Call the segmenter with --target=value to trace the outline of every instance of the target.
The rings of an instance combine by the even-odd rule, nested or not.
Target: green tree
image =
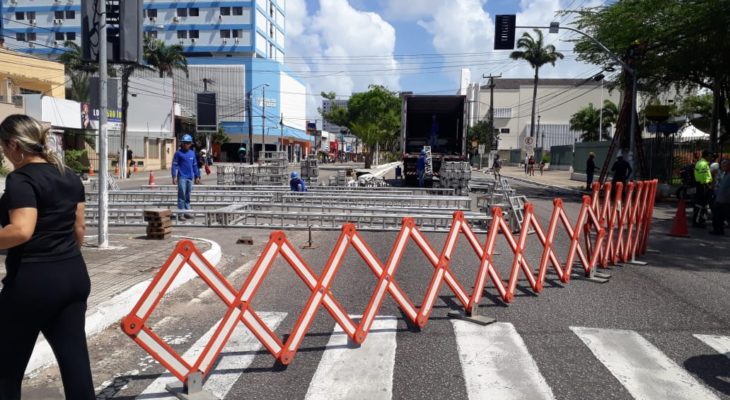
[[[360,139],[366,150],[365,167],[370,168],[375,147],[379,144],[382,148],[395,149],[397,145],[400,131],[400,112],[401,102],[397,94],[380,85],[370,85],[368,91],[355,94],[350,98],[346,107],[339,107],[335,106],[328,112],[320,111],[324,120],[347,128],[353,134]],[[331,100],[335,98],[335,93],[322,93],[323,97]]]
[[[89,102],[89,79],[92,74],[98,70],[97,65],[89,63],[83,60],[82,48],[73,41],[66,41],[64,44],[67,50],[59,56],[59,61],[65,65],[65,72],[71,83],[71,87],[68,93],[68,97],[73,100],[81,102]]]
[[[557,51],[553,45],[545,45],[542,32],[537,29],[533,29],[537,36],[534,38],[527,32],[523,33],[522,37],[517,41],[517,48],[522,50],[513,51],[509,57],[515,60],[524,60],[528,62],[535,71],[534,80],[531,120],[530,137],[534,137],[535,128],[536,101],[539,78],[539,69],[544,65],[548,63],[554,66],[556,61],[565,58],[563,54]]]
[[[498,139],[499,133],[498,129],[492,130],[488,121],[479,121],[472,126],[467,128],[467,150],[470,154],[476,150],[474,143],[479,144],[486,144],[486,149],[490,149],[494,140]]]
[[[167,46],[162,40],[151,38],[145,39],[145,48],[144,57],[148,65],[157,70],[161,78],[165,76],[172,77],[175,70],[182,70],[188,77],[188,63],[183,51],[182,45],[175,45]]]
[[[603,110],[595,108],[592,103],[572,115],[570,121],[570,129],[581,132],[581,140],[585,142],[599,140],[599,131],[603,132],[602,137],[606,137],[605,133],[608,127],[615,122],[618,115],[618,109],[614,103],[607,99],[604,101]],[[604,113],[601,115],[601,110]]]
[[[641,91],[655,93],[671,88],[705,88],[713,93],[713,102],[711,140],[716,145],[718,137],[727,139],[727,128],[730,123],[728,99],[730,95],[730,58],[730,2],[718,0],[624,0],[605,6],[569,11],[576,14],[576,27],[594,37],[628,62],[638,71],[638,81]],[[578,54],[578,59],[599,65],[605,65],[615,62],[610,56],[589,39],[581,37],[577,41],[575,49]],[[721,122],[722,130],[717,129],[717,120]]]

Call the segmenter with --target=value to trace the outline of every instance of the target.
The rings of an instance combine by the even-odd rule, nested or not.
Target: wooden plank
[[[144,217],[169,217],[173,214],[172,213],[170,209],[163,209],[159,208],[161,209],[145,209],[143,213]]]

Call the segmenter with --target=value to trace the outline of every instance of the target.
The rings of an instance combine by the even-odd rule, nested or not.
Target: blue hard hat
[[[181,142],[187,142],[189,143],[193,141],[193,140],[192,136],[188,134],[184,134],[181,139]]]
[[[298,173],[296,171],[292,171],[294,172],[291,172],[290,177],[293,179],[298,177]]]

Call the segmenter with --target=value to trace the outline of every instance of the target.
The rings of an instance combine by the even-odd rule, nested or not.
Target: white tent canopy
[[[710,135],[698,129],[693,125],[689,121],[680,127],[677,133],[677,137],[682,140],[688,140],[709,139]]]

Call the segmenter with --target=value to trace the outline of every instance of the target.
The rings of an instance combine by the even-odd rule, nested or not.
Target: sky
[[[493,46],[495,14],[517,14],[517,26],[548,26],[551,21],[559,21],[563,27],[571,22],[572,17],[556,16],[556,11],[601,6],[605,0],[286,0],[286,44],[285,65],[307,88],[307,119],[318,119],[317,107],[321,106],[320,92],[335,92],[339,98],[348,98],[351,93],[367,90],[368,85],[381,84],[393,91],[411,91],[417,94],[455,94],[459,88],[461,69],[469,68],[473,82],[487,83],[481,76],[491,74],[514,78],[533,78],[534,72],[526,61],[511,61],[508,50],[494,51]],[[600,67],[576,61],[570,32],[549,35],[545,29],[545,39],[565,55],[565,59],[540,69],[540,76],[547,78],[587,78],[600,71]],[[517,29],[516,38],[526,30]]]

